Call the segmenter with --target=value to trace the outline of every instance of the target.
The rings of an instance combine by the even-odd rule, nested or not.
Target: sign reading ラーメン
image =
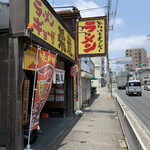
[[[78,23],[78,32],[77,30],[78,36],[78,56],[82,57],[103,56],[107,56],[107,48],[108,50],[107,43],[107,18],[105,15],[104,17],[86,18],[82,18]]]
[[[75,41],[69,33],[55,16],[54,15],[54,10],[52,13],[52,10],[48,9],[48,7],[52,9],[47,2],[46,6],[42,1],[43,0],[29,0],[29,22],[34,24],[33,25],[34,29],[32,33],[34,34],[61,52],[74,60],[75,60]]]

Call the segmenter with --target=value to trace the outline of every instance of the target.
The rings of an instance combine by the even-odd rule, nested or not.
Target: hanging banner
[[[37,80],[35,96],[34,105],[32,111],[32,117],[31,126],[31,130],[36,129],[38,129],[37,128],[39,124],[40,113],[44,106],[49,95],[51,89],[53,77],[54,77],[54,73],[56,61],[56,58],[57,56],[51,53],[43,51],[44,50],[39,50],[38,59],[38,64],[37,71],[38,69],[37,76]]]
[[[65,71],[60,69],[55,68],[55,71],[53,80],[53,84],[64,84]]]
[[[27,45],[23,48],[27,50],[24,51],[24,58],[23,69],[28,70],[35,71],[36,62],[37,48],[33,46],[31,48],[30,46],[26,44]],[[55,62],[55,57],[50,57],[52,58],[48,58],[48,62],[49,61]],[[38,62],[37,64],[37,68],[39,68]]]
[[[108,51],[107,32],[107,16],[103,16],[101,17],[83,18],[81,18],[77,25],[78,43],[78,57],[89,57],[102,56],[106,56],[108,55]]]
[[[31,47],[27,47],[25,51],[24,52],[24,60],[23,69],[28,70],[35,71],[36,62],[37,48],[33,47],[29,48]]]

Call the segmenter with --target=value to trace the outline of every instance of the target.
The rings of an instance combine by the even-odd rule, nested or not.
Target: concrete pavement
[[[100,88],[102,89],[98,89],[98,94],[100,94],[88,108],[87,106],[82,117],[72,129],[62,142],[60,144],[58,148],[58,150],[123,150],[127,149],[123,134],[121,129],[116,110],[115,105],[110,93],[107,88]]]

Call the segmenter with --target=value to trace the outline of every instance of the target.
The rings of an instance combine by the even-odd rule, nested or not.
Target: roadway
[[[131,110],[136,116],[142,126],[146,131],[150,136],[150,91],[147,91],[143,90],[142,92],[142,96],[130,96],[126,95],[125,90],[118,90],[116,86],[114,84],[113,87],[115,90],[115,91],[118,95],[123,101],[130,110],[131,108]]]

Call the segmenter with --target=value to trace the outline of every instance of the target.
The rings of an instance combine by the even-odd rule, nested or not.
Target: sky
[[[111,16],[110,14],[110,27],[113,23],[113,30],[109,30],[109,39],[108,44],[109,42],[108,49],[109,59],[112,60],[118,57],[125,57],[125,50],[131,48],[145,48],[147,51],[147,55],[150,56],[150,36],[147,35],[150,34],[150,0],[118,0],[118,4],[116,0],[111,0],[111,9],[112,15],[116,10],[116,16]],[[48,0],[48,1],[52,7],[65,6],[73,6],[77,7],[80,11],[82,17],[88,17],[101,16],[106,15],[107,10],[106,10],[105,6],[107,6],[108,0],[62,0],[64,1],[58,0]],[[90,9],[92,8],[102,8],[100,9],[87,10],[85,9]]]
[[[109,59],[114,59],[117,57],[125,57],[125,50],[131,48],[145,48],[147,51],[147,55],[150,56],[150,36],[146,36],[150,33],[150,0],[118,0],[118,6],[117,4],[117,0],[111,0],[111,10],[112,14],[116,11],[116,16],[114,17],[110,16],[110,27],[113,23],[113,30],[109,30],[109,39],[108,44],[109,42],[108,49]],[[73,6],[77,7],[80,11],[82,18],[87,17],[91,17],[102,16],[106,15],[107,10],[106,9],[107,4],[108,0],[47,0],[50,4],[53,7],[64,6]],[[0,0],[6,2],[9,0]],[[91,8],[99,8],[97,9],[92,9],[91,11]],[[56,11],[59,9],[55,9]],[[88,9],[90,10],[85,10]]]
[[[150,38],[149,36],[147,37],[148,34],[150,34],[150,0],[118,0],[118,6],[117,4],[117,0],[111,0],[111,11],[114,13],[116,9],[116,17],[111,17],[110,15],[110,27],[113,23],[113,31],[109,30],[109,57],[110,59],[114,59],[117,57],[124,57],[125,55],[125,50],[129,48],[145,48],[149,57],[150,53]],[[77,7],[80,11],[82,17],[88,17],[101,16],[106,15],[107,9],[102,7],[108,6],[107,5],[107,0],[71,0],[73,1],[67,0],[62,0],[64,1],[56,0],[48,0],[50,4],[52,7],[61,6],[73,6]],[[86,10],[84,9],[89,9],[92,8],[102,8],[100,9],[90,10]]]

